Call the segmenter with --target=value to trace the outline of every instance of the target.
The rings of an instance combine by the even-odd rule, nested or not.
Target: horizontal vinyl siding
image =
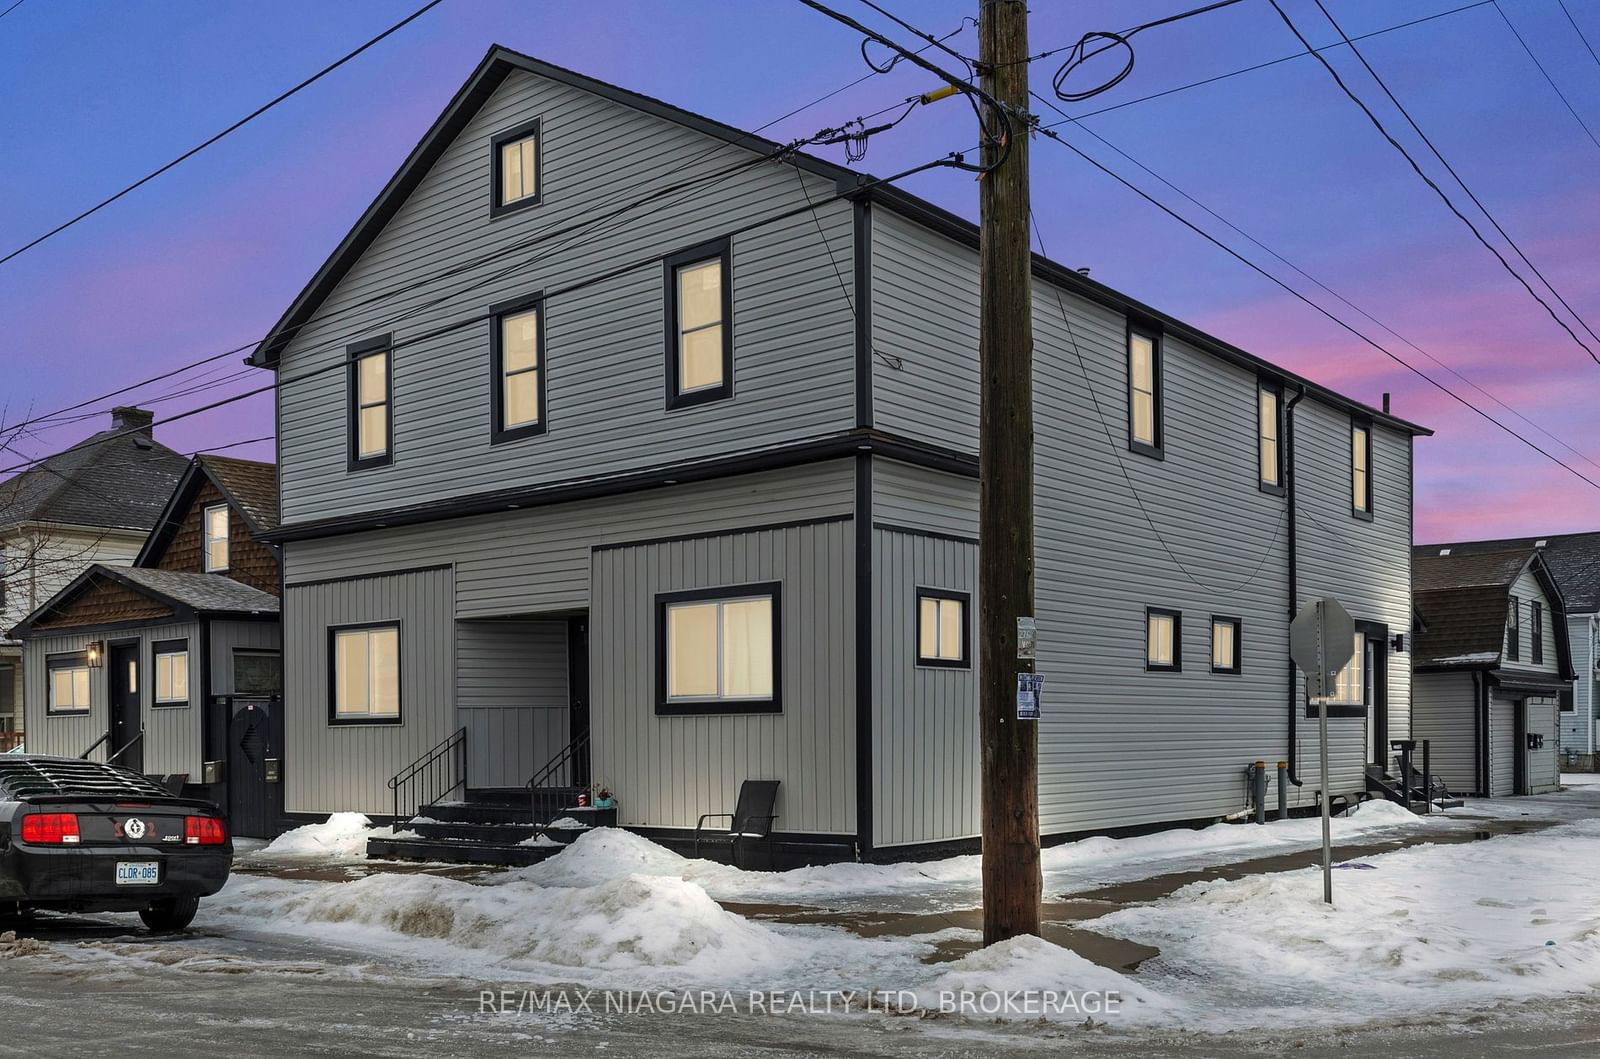
[[[286,524],[488,491],[600,475],[812,437],[854,425],[853,235],[851,206],[842,201],[737,235],[732,242],[734,363],[732,399],[667,412],[663,257],[835,193],[833,184],[778,163],[764,163],[576,234],[552,235],[655,191],[756,156],[664,120],[525,72],[513,72],[487,101],[329,297],[286,350],[279,369],[281,510]],[[445,324],[474,318],[492,304],[542,291],[550,295],[545,309],[546,434],[491,446],[489,322],[479,322],[435,335]],[[393,332],[393,464],[354,473],[346,471],[346,377],[340,365],[350,342]],[[489,140],[495,133],[533,118],[542,121],[541,203],[490,219]],[[359,303],[441,274],[492,252],[501,257],[364,308]],[[591,283],[636,261],[642,265]]]
[[[473,788],[520,786],[569,742],[567,626],[565,622],[463,621],[456,623],[457,699],[458,724],[467,729],[468,783]]]
[[[853,461],[841,460],[638,492],[621,496],[287,543],[283,553],[288,584],[442,564],[454,564],[457,614],[461,618],[581,610],[589,605],[589,548],[605,544],[849,514],[854,502]]]
[[[453,732],[455,680],[452,577],[446,569],[287,589],[284,599],[286,736],[288,768],[285,808],[290,813],[325,813],[348,810],[387,816],[393,810],[387,780]],[[333,626],[389,621],[400,622],[401,723],[396,725],[335,725],[329,719],[328,629]]]
[[[1520,575],[1511,588],[1510,595],[1518,600],[1520,619],[1520,641],[1519,658],[1516,662],[1509,661],[1509,650],[1502,656],[1507,659],[1503,668],[1510,670],[1554,675],[1559,673],[1559,658],[1554,635],[1554,618],[1549,601],[1539,580],[1529,571]],[[1536,664],[1533,660],[1534,632],[1531,603],[1539,602],[1542,611],[1541,628],[1543,651],[1543,662]],[[1509,647],[1510,634],[1508,626],[1504,643]]]
[[[1594,753],[1594,714],[1596,702],[1596,686],[1593,649],[1594,645],[1593,616],[1588,614],[1568,615],[1568,629],[1574,671],[1576,675],[1574,686],[1574,710],[1560,714],[1562,748],[1567,752]]]
[[[1472,674],[1461,673],[1422,673],[1415,676],[1413,685],[1414,733],[1419,742],[1414,761],[1421,768],[1421,740],[1429,740],[1430,763],[1433,773],[1441,777],[1452,792],[1462,794],[1477,793],[1477,691]]]
[[[693,828],[700,814],[732,811],[743,779],[779,779],[777,829],[788,832],[850,834],[855,833],[854,572],[853,523],[846,521],[600,551],[594,553],[594,601],[590,619],[593,780],[616,791],[622,824]],[[661,592],[781,581],[782,713],[657,717],[655,598]]]
[[[979,480],[879,458],[874,460],[874,484],[873,513],[875,522],[889,526],[977,539]]]

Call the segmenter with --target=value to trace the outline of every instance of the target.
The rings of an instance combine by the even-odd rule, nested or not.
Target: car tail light
[[[77,844],[81,841],[77,815],[70,813],[29,814],[22,818],[21,835],[23,841],[38,844]]]
[[[222,820],[212,817],[202,817],[190,816],[185,819],[185,843],[189,845],[219,845],[226,841],[226,832]]]

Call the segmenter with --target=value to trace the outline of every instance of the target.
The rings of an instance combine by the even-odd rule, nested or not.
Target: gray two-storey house
[[[703,117],[495,47],[258,349],[252,362],[276,370],[283,523],[266,538],[283,546],[288,811],[390,813],[394,780],[416,762],[475,793],[522,787],[550,761],[584,757],[586,778],[615,792],[620,824],[669,840],[689,835],[702,814],[730,811],[743,779],[778,780],[778,837],[819,854],[893,857],[978,834],[976,678],[979,370],[976,229],[906,193]],[[1360,644],[1332,708],[1333,794],[1362,791],[1365,767],[1408,731],[1412,441],[1426,430],[1330,391],[1041,257],[1034,260],[1035,288],[1041,824],[1046,835],[1233,815],[1247,809],[1246,765],[1284,760],[1299,780],[1294,803],[1314,804],[1315,727],[1287,651],[1287,622],[1301,602],[1334,594],[1361,620]]]

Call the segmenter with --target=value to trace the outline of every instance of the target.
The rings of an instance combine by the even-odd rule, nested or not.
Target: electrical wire
[[[1498,0],[1494,0],[1494,7],[1513,35],[1566,108],[1582,129],[1596,148],[1600,150],[1600,140],[1579,113],[1509,18]],[[1583,40],[1587,47],[1587,38]]]
[[[1233,6],[1243,0],[1219,0],[1214,3],[1134,26],[1119,32],[1093,31],[1086,33],[1070,46],[1045,51],[1025,60],[1032,63],[1065,51],[1068,55],[1051,79],[1052,91],[1062,102],[1080,102],[1108,91],[1123,81],[1133,70],[1136,57],[1131,39],[1143,31]],[[1064,86],[1071,74],[1094,57],[1120,47],[1125,53],[1122,66],[1116,73],[1090,88],[1069,92]],[[1101,41],[1107,42],[1093,51],[1088,51],[1089,45]]]
[[[1564,0],[1558,0],[1560,7],[1576,34],[1598,66],[1600,66],[1600,56],[1583,31],[1568,8]]]
[[[15,0],[15,2],[11,4],[2,11],[0,11],[0,18],[3,18],[22,5],[26,0]]]

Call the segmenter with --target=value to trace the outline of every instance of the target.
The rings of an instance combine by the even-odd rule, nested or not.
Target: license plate
[[[117,862],[115,880],[118,885],[153,885],[159,883],[159,862]]]

